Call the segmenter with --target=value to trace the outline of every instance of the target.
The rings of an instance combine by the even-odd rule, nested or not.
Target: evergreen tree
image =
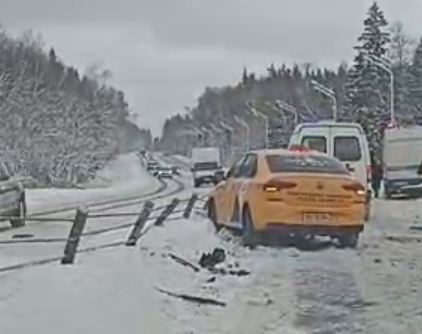
[[[399,119],[400,123],[414,123],[416,114],[411,100],[410,91],[411,78],[410,67],[412,60],[414,41],[407,35],[401,22],[394,22],[390,28],[391,40],[389,51],[389,60],[393,67],[394,75],[396,117]]]
[[[388,109],[388,103],[389,99],[388,92],[388,74],[382,69],[376,66],[368,60],[368,56],[373,56],[378,58],[385,59],[387,51],[388,44],[390,40],[388,31],[386,30],[388,23],[383,13],[375,1],[371,6],[368,11],[367,17],[364,21],[364,30],[362,34],[358,39],[358,45],[353,48],[357,51],[352,68],[349,72],[346,88],[346,115],[341,115],[345,118],[351,119],[360,123],[368,134],[369,143],[372,151],[379,157],[381,156],[382,128],[381,124],[384,115]]]

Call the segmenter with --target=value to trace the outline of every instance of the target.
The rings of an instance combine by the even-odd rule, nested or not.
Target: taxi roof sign
[[[308,146],[302,145],[292,145],[289,147],[289,151],[300,152],[307,152],[311,151]]]

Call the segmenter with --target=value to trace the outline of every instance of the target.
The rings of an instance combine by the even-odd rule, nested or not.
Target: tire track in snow
[[[308,333],[318,334],[365,333],[365,317],[364,310],[367,304],[362,298],[355,272],[358,264],[357,259],[357,254],[349,250],[328,249],[328,250],[313,253],[303,252],[299,256],[295,265],[294,276],[297,304],[296,326],[311,331]]]

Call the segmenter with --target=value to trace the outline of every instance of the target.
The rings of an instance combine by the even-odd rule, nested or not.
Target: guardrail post
[[[77,250],[84,228],[86,224],[87,216],[88,216],[87,212],[81,209],[77,209],[73,224],[69,233],[66,245],[65,246],[64,255],[61,260],[61,264],[73,264]]]
[[[190,216],[194,206],[198,198],[198,195],[196,194],[192,194],[191,198],[190,198],[184,211],[183,216],[184,219],[188,219]]]
[[[141,234],[141,232],[145,224],[149,217],[154,206],[154,203],[150,201],[146,201],[148,202],[145,202],[144,206],[135,223],[127,240],[125,244],[127,246],[136,246],[136,244]]]
[[[180,202],[181,201],[177,198],[174,198],[170,204],[165,207],[161,213],[157,218],[154,224],[154,225],[159,226],[161,226],[163,223],[170,215],[175,209]]]

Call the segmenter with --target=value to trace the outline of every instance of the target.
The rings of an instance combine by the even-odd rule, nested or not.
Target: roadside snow
[[[144,333],[165,334],[170,333],[169,328],[161,311],[159,298],[145,275],[145,268],[142,263],[142,259],[131,249],[122,248],[117,250],[100,252],[92,256],[87,256],[75,266],[50,265],[7,275],[0,276],[0,333],[9,334],[46,333],[77,334],[117,334]]]
[[[99,173],[99,177],[108,179],[108,187],[104,188],[90,189],[59,189],[55,188],[47,189],[27,189],[27,201],[29,214],[33,214],[42,211],[49,210],[56,207],[76,206],[88,202],[99,200],[106,200],[126,196],[131,196],[140,195],[148,191],[152,191],[160,186],[160,182],[147,173],[141,164],[140,158],[134,153],[122,155],[113,160],[104,170]]]
[[[162,227],[152,227],[140,240],[137,248],[120,247],[88,253],[78,254],[75,266],[53,264],[0,274],[0,333],[12,334],[41,333],[116,334],[146,333],[197,334],[306,334],[310,333],[341,334],[367,333],[376,334],[419,334],[422,323],[422,291],[420,287],[422,276],[422,231],[410,229],[416,225],[422,229],[422,201],[396,201],[374,200],[373,218],[367,225],[357,250],[337,249],[329,245],[312,250],[260,247],[253,251],[241,247],[239,238],[226,231],[216,235],[207,220],[196,216],[189,220],[166,221]],[[5,265],[62,254],[63,244],[21,245],[0,245],[0,264]],[[215,247],[224,248],[227,258],[220,268],[250,271],[250,275],[241,277],[211,273],[204,269],[197,272],[172,260],[168,254],[173,254],[197,265],[202,252],[211,252]],[[82,239],[81,248],[125,240],[130,228]],[[202,305],[181,300],[161,293],[158,288],[174,292],[215,299],[227,303],[225,307]],[[46,227],[26,227],[25,231],[34,232],[36,237],[64,237],[68,228],[59,224],[50,224]],[[132,218],[107,219],[92,220],[87,226],[88,231],[132,221]],[[187,190],[179,196],[185,199],[192,190],[187,179]],[[9,240],[13,232],[1,233],[2,240]],[[168,203],[169,198],[156,204]]]

